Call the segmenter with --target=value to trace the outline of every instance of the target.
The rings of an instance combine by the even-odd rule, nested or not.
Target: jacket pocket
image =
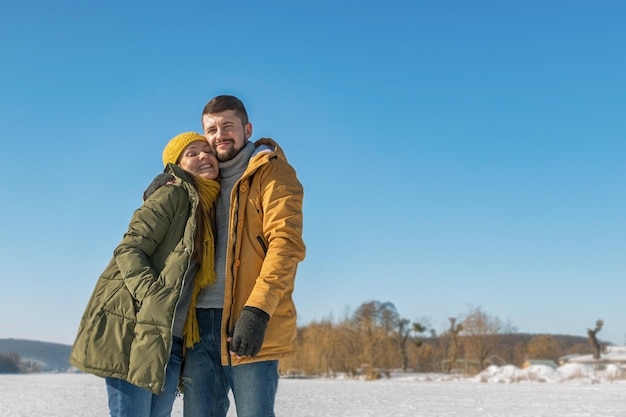
[[[267,255],[267,250],[268,252],[267,245],[264,240],[261,236],[257,236],[256,238],[262,250],[264,255]]]
[[[95,315],[86,351],[86,357],[89,359],[91,367],[126,375],[128,371],[129,359],[131,347],[134,337],[136,322],[135,320],[103,309]]]

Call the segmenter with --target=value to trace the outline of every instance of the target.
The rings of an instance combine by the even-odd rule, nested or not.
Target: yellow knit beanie
[[[166,146],[163,151],[162,159],[165,167],[168,163],[177,163],[180,156],[184,149],[191,143],[195,141],[206,141],[206,138],[200,134],[195,132],[186,132],[178,135],[171,139]]]

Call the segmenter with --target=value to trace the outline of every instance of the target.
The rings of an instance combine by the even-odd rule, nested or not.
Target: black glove
[[[230,351],[239,356],[256,356],[260,350],[263,342],[265,332],[269,319],[269,315],[258,308],[246,306],[243,310],[233,329],[232,338],[230,346]]]
[[[175,178],[172,174],[164,172],[156,176],[152,181],[148,187],[143,194],[143,199],[144,201],[153,193],[159,188],[168,183],[174,181]]]

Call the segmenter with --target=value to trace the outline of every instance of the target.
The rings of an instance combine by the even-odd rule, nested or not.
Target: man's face
[[[208,142],[213,149],[219,161],[227,161],[233,158],[245,145],[252,132],[252,127],[250,123],[244,125],[234,110],[228,110],[223,112],[203,115],[202,122],[205,136]]]

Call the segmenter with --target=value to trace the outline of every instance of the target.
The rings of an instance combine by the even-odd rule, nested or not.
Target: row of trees
[[[513,364],[521,367],[526,359],[550,359],[556,362],[562,356],[575,353],[581,354],[590,353],[590,346],[586,343],[565,343],[557,337],[549,335],[521,335],[510,322],[505,322],[479,308],[470,308],[467,314],[449,319],[449,328],[438,334],[426,317],[413,322],[400,316],[391,302],[370,301],[363,304],[350,316],[338,322],[329,319],[313,322],[298,329],[298,347],[296,355],[281,361],[281,373],[286,374],[298,374],[331,376],[338,372],[353,375],[365,373],[375,377],[392,369],[421,372],[478,372],[492,364]]]
[[[0,374],[18,373],[22,373],[41,372],[43,368],[40,364],[35,363],[27,361],[22,361],[20,355],[17,353],[12,352],[6,353],[0,352]]]

